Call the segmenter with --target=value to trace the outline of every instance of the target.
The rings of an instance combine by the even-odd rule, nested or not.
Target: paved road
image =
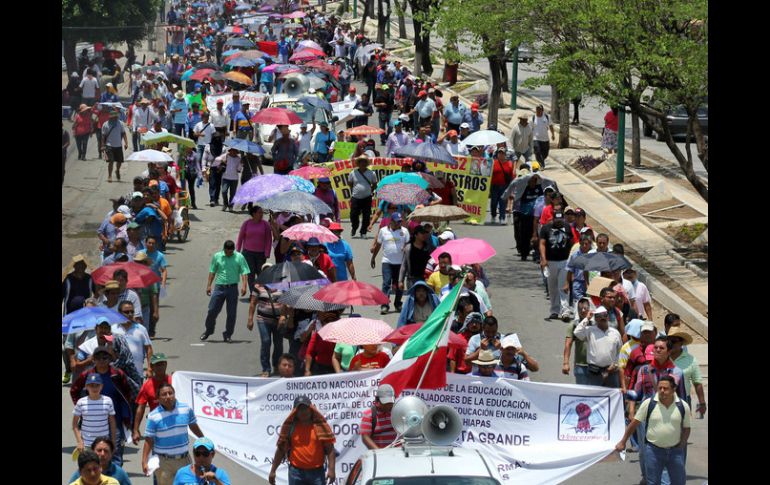
[[[161,318],[153,345],[156,352],[164,352],[169,358],[169,371],[186,370],[256,377],[261,371],[258,360],[260,340],[257,333],[248,331],[245,326],[248,307],[245,299],[239,304],[236,330],[231,345],[221,341],[225,312],[218,319],[217,332],[205,343],[199,342],[208,303],[205,291],[210,256],[220,249],[224,240],[234,239],[247,214],[226,212],[206,206],[204,194],[197,203],[202,209],[191,212],[192,227],[188,242],[168,244],[169,277],[168,297],[161,302]],[[572,378],[561,374],[562,351],[566,323],[543,321],[548,309],[537,266],[531,262],[520,262],[516,256],[511,227],[465,225],[459,222],[452,227],[460,237],[469,236],[485,239],[497,249],[497,255],[484,265],[491,279],[490,296],[503,332],[517,332],[528,351],[539,360],[542,369],[532,377],[534,381],[572,383]],[[70,236],[63,240],[63,261],[68,260],[74,253],[95,247],[94,229],[110,208],[109,198],[125,194],[130,188],[129,181],[146,167],[141,164],[127,164],[121,183],[106,183],[106,164],[96,159],[96,143],[89,147],[89,161],[78,161],[72,155],[63,193],[63,224]],[[630,463],[600,463],[569,481],[578,484],[614,483],[635,484],[639,479],[637,456],[629,453]],[[691,477],[687,484],[700,485],[707,476],[708,419],[694,422],[688,468]],[[62,390],[62,480],[66,480],[75,467],[70,457],[75,441],[70,427],[72,405],[66,385]],[[356,271],[360,279],[379,286],[381,281],[380,262],[373,271],[368,265],[371,240],[356,239],[349,240],[356,259]],[[125,456],[125,468],[135,485],[150,485],[151,479],[141,476],[141,450],[128,446]],[[216,463],[227,469],[235,484],[250,483],[267,483],[224,457],[218,457]],[[381,318],[377,306],[355,309],[366,317]],[[392,313],[381,317],[394,327],[398,314]],[[346,221],[343,236],[349,238],[349,225]]]

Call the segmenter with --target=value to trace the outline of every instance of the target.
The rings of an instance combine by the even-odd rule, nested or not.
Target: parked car
[[[687,126],[689,118],[684,106],[680,105],[666,110],[667,124],[674,138],[685,138],[687,131]],[[699,122],[703,132],[704,136],[708,136],[708,100],[707,97],[699,108],[697,113]],[[643,132],[644,136],[653,136],[653,127],[643,122]],[[654,135],[657,141],[663,141],[663,135],[656,131]]]
[[[334,119],[330,113],[322,109],[315,110],[315,116],[313,116],[313,110],[309,108],[300,101],[298,97],[291,97],[286,93],[270,95],[264,98],[261,109],[273,107],[285,108],[295,112],[304,122],[308,124],[308,132],[312,129],[313,120],[317,124],[323,121],[328,122],[330,131],[336,132]],[[265,152],[265,159],[272,160],[271,150],[274,143],[266,141],[277,125],[260,124],[257,130],[256,142],[261,144]],[[296,137],[300,132],[300,124],[288,125],[292,137]],[[314,146],[316,135],[321,129],[317,127],[311,139],[311,147]]]
[[[519,44],[518,53],[518,62],[526,63],[530,63],[534,61],[535,52],[532,46],[525,43]],[[506,52],[504,58],[506,62],[512,62],[513,51],[513,47],[511,46],[509,41],[506,41],[505,52]]]

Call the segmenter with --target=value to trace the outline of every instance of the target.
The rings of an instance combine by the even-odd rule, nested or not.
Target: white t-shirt
[[[232,157],[226,154],[226,165],[225,170],[222,176],[222,179],[227,180],[238,180],[239,178],[238,174],[239,170],[242,166],[242,159],[239,157]]]
[[[635,300],[636,296],[636,292],[634,287],[632,283],[628,280],[622,279],[622,284],[630,303],[631,300]]]
[[[211,143],[212,137],[216,130],[211,122],[205,123],[202,120],[195,125],[193,131],[201,134],[197,138],[197,145],[202,145],[204,146]]]
[[[544,113],[542,117],[533,116],[532,121],[532,126],[533,130],[534,140],[539,141],[549,141],[549,133],[550,121],[547,115]]]
[[[115,411],[112,399],[107,396],[100,396],[98,400],[93,400],[86,396],[78,400],[73,410],[73,415],[81,417],[81,435],[85,446],[90,447],[93,442],[97,437],[104,436],[110,436],[109,416],[115,416]]]
[[[134,364],[139,375],[143,375],[145,352],[145,346],[152,345],[147,331],[144,326],[137,324],[132,325],[127,331],[121,324],[112,324],[112,334],[125,335],[128,344],[133,357]]]
[[[402,227],[393,232],[388,225],[379,230],[377,238],[377,242],[382,245],[383,257],[382,262],[390,264],[402,264],[403,260],[403,248],[409,241],[409,231]]]
[[[299,153],[306,152],[311,152],[311,144],[312,132],[307,132],[304,134],[299,133],[297,138],[299,142]]]
[[[80,86],[82,89],[82,98],[96,98],[96,89],[99,84],[96,78],[90,79],[86,77],[81,81]]]
[[[647,303],[652,304],[651,296],[647,287],[644,283],[637,281],[634,289],[636,293],[636,300],[635,300],[637,312],[639,315],[643,315],[649,319],[651,315],[647,315],[643,304]]]
[[[464,142],[460,141],[459,140],[457,144],[453,143],[449,140],[445,140],[444,143],[445,148],[454,156],[466,155],[470,154]]]

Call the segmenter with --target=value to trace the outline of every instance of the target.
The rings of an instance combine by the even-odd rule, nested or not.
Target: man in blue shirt
[[[196,102],[191,104],[192,110],[188,115],[187,120],[187,127],[186,127],[188,135],[192,135],[193,129],[202,119],[200,109],[200,105]]]
[[[288,64],[289,52],[290,44],[288,41],[288,37],[286,37],[279,42],[278,43],[278,51],[280,58],[281,64]]]
[[[317,155],[317,163],[324,163],[330,160],[333,152],[331,148],[336,140],[335,134],[329,130],[328,122],[323,121],[319,123],[320,131],[316,136],[314,151]]]
[[[484,122],[483,115],[478,111],[479,107],[477,103],[473,103],[471,106],[470,112],[466,111],[464,115],[464,121],[470,125],[470,132],[472,133],[480,130],[483,123]]]
[[[145,235],[153,235],[157,241],[162,241],[162,237],[164,216],[157,205],[153,203],[153,197],[151,189],[147,189],[144,193],[145,203],[144,207],[138,212],[134,220],[134,222],[143,226]]]
[[[233,131],[235,129],[233,123],[237,114],[241,112],[241,107],[240,96],[238,91],[234,91],[232,94],[232,101],[227,105],[225,109],[228,114],[231,121],[231,126],[229,127],[229,131]]]
[[[175,93],[173,101],[170,106],[170,111],[173,117],[174,128],[173,133],[179,136],[186,136],[186,126],[188,117],[189,107],[185,99],[184,93],[180,90]]]
[[[230,485],[231,481],[226,471],[212,464],[213,459],[216,454],[213,441],[205,437],[197,439],[193,445],[194,463],[183,467],[178,470],[174,479],[173,485],[196,485],[200,483],[206,483],[226,485]]]
[[[453,95],[450,99],[450,104],[446,106],[444,113],[445,121],[446,119],[447,130],[454,130],[459,132],[459,126],[463,121],[467,112],[466,106],[460,103],[458,95]]]

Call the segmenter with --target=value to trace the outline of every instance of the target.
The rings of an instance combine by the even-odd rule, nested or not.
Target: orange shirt
[[[316,469],[323,467],[325,456],[323,443],[317,439],[315,425],[296,422],[294,430],[291,437],[291,454],[289,458],[290,464],[296,468],[306,470]]]

